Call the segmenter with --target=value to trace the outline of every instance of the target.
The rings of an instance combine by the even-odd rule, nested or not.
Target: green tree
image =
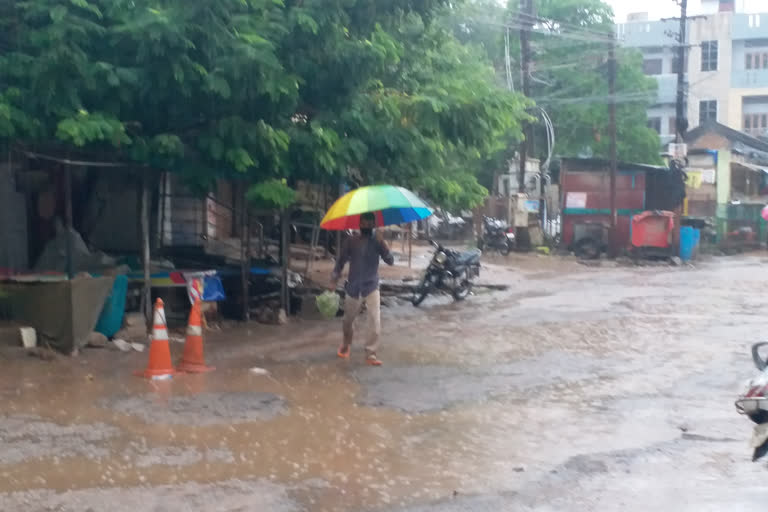
[[[537,16],[543,19],[542,24],[555,33],[565,33],[570,38],[534,34],[535,60],[533,75],[534,97],[539,105],[546,109],[555,126],[558,155],[575,155],[587,152],[599,157],[609,157],[608,65],[607,61],[609,45],[604,39],[612,37],[614,26],[612,8],[601,0],[542,0],[537,3]],[[617,155],[624,161],[656,164],[661,162],[659,152],[661,146],[658,134],[647,126],[647,108],[655,98],[657,82],[642,72],[642,55],[635,50],[619,48],[617,52],[617,74],[616,85],[617,107]]]
[[[3,2],[0,13],[0,139],[57,151],[79,151],[183,173],[187,180],[205,189],[218,177],[237,176],[256,184],[251,197],[280,205],[292,200],[288,184],[301,177],[321,181],[338,177],[363,184],[386,181],[407,185],[451,206],[470,206],[483,197],[475,177],[478,162],[497,146],[501,135],[517,131],[524,115],[522,99],[495,86],[491,64],[484,55],[467,46],[434,21],[448,9],[448,0],[350,0],[332,3],[316,0],[37,0],[33,2]]]

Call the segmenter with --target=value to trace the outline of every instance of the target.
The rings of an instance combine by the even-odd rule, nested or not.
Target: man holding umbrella
[[[340,197],[330,208],[321,222],[321,228],[328,230],[360,229],[360,235],[349,239],[337,260],[331,279],[331,289],[335,290],[345,264],[350,263],[343,327],[344,335],[343,343],[338,352],[339,357],[348,359],[353,335],[353,324],[364,303],[368,311],[368,338],[366,343],[367,363],[373,366],[381,366],[377,353],[380,331],[380,302],[378,268],[380,259],[393,266],[394,260],[387,245],[379,234],[374,235],[374,227],[409,223],[429,217],[433,212],[427,204],[407,189],[390,185],[376,185],[358,188]]]
[[[394,259],[388,246],[379,232],[374,236],[376,221],[375,214],[370,212],[360,215],[360,234],[349,238],[337,260],[331,278],[331,289],[335,290],[345,265],[348,261],[350,265],[348,280],[346,287],[346,298],[344,308],[343,331],[343,342],[337,353],[340,358],[349,358],[354,329],[354,321],[362,309],[362,305],[366,304],[368,319],[366,349],[366,363],[372,366],[380,366],[381,362],[377,355],[381,328],[380,319],[380,300],[378,266],[380,258],[390,266],[394,264]]]

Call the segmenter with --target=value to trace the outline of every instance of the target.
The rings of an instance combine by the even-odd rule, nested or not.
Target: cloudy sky
[[[613,8],[618,22],[625,22],[627,14],[637,12],[649,12],[650,19],[658,19],[664,17],[671,17],[679,14],[679,7],[674,0],[606,0]],[[768,12],[768,0],[737,0],[737,10],[741,11],[756,12]],[[689,0],[689,12],[697,13],[700,6],[700,0]]]

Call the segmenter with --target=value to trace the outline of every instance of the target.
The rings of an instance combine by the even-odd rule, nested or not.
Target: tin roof
[[[581,167],[586,167],[580,170],[587,171],[593,170],[601,172],[610,167],[610,160],[598,158],[563,157],[562,157],[560,157],[561,162],[567,164],[575,164]],[[621,171],[625,171],[662,172],[668,171],[667,166],[660,166],[645,164],[622,162],[618,162],[617,166],[617,170]],[[589,169],[590,166],[594,169]]]

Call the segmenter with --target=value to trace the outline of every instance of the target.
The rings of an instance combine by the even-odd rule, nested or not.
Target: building
[[[610,178],[610,161],[591,158],[562,158],[560,165],[560,182],[562,201],[562,246],[578,252],[580,245],[587,243],[591,245],[598,244],[603,250],[609,246],[609,228],[611,219]],[[674,211],[681,205],[683,192],[682,177],[665,167],[619,162],[617,167],[616,184],[616,207],[617,213],[616,236],[613,242],[613,250],[618,253],[628,249],[630,244],[632,217],[645,211],[661,210]]]
[[[688,56],[685,66],[688,95],[686,109],[689,130],[711,120],[755,136],[768,136],[768,14],[737,12],[735,0],[702,0],[702,11],[706,15],[693,17],[688,21],[687,36]],[[656,78],[659,86],[655,102],[648,110],[648,124],[659,132],[663,143],[671,142],[675,137],[678,46],[676,35],[679,29],[679,19],[649,21],[641,15],[633,15],[627,23],[617,25],[617,36],[624,46],[639,49],[644,55],[644,72]]]
[[[686,184],[687,200],[684,206],[684,212],[687,216],[715,220],[719,241],[726,240],[728,235],[746,227],[758,236],[758,240],[765,241],[766,224],[761,217],[761,212],[768,200],[768,142],[753,137],[716,122],[710,121],[688,132],[685,138],[689,148],[689,166],[686,170],[689,179]]]

